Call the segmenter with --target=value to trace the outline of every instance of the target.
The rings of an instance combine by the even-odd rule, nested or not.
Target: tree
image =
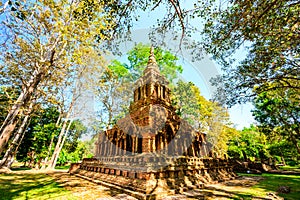
[[[177,64],[177,62],[179,58],[167,50],[165,50],[159,47],[154,48],[154,53],[160,72],[161,70],[161,74],[165,76],[169,82],[171,82],[178,77],[178,73],[182,73],[183,69],[182,66]],[[129,65],[128,65],[124,63],[123,66],[130,71],[130,73],[134,81],[142,75],[142,73],[147,65],[150,49],[150,45],[144,45],[146,44],[138,43],[132,50],[127,53],[128,57]]]
[[[204,98],[201,94],[199,89],[191,82],[187,83],[179,80],[176,85],[173,92],[173,103],[177,108],[177,113],[182,119],[187,121],[191,125],[193,126],[195,130],[199,131],[207,135],[207,140],[214,146],[213,150],[218,156],[223,157],[227,152],[227,142],[238,133],[234,128],[230,127],[229,115],[226,109],[221,106],[216,102],[209,101]]]
[[[300,13],[300,3],[297,1],[263,1],[259,0],[243,1],[235,0],[226,5],[222,4],[208,5],[208,13],[204,10],[206,23],[203,31],[204,37],[203,43],[207,52],[213,55],[216,60],[222,65],[224,74],[211,80],[218,87],[216,99],[229,106],[236,104],[254,100],[256,108],[254,114],[256,118],[266,130],[279,133],[276,128],[282,129],[281,134],[289,133],[290,139],[299,150],[298,142],[299,128],[296,124],[299,124],[299,117],[293,118],[298,114],[299,97],[296,96],[300,91],[300,79],[299,75],[300,71],[299,59],[300,53],[299,49],[300,45],[299,40],[299,21],[296,16]],[[241,51],[244,51],[245,55],[241,55]]]
[[[181,80],[179,80],[176,84],[173,91],[172,96],[172,100],[173,106],[174,104],[177,109],[177,113],[181,118],[185,120],[196,129],[199,129],[200,124],[201,122],[197,120],[200,119],[200,111],[201,103],[197,97],[200,97],[200,92],[198,88],[191,82],[187,83]]]
[[[299,82],[299,41],[297,39],[299,35],[299,23],[296,17],[300,10],[299,2],[291,1],[263,1],[259,0],[243,1],[236,0],[227,5],[215,6],[207,16],[204,32],[205,38],[205,49],[217,59],[223,67],[225,74],[221,77],[224,82],[224,88],[228,98],[226,102],[230,105],[252,99],[264,91],[276,90],[277,88],[288,89],[295,89],[299,92],[300,87]],[[234,55],[245,48],[247,54],[239,63],[234,61]]]
[[[35,101],[34,101],[32,102],[31,102],[28,108],[22,113],[23,117],[22,118],[22,122],[19,127],[16,133],[15,133],[11,142],[8,149],[7,149],[5,154],[2,159],[0,163],[0,167],[6,166],[6,167],[10,168],[14,160],[14,158],[25,134],[27,126],[29,125],[30,119],[30,115],[34,110],[33,106],[34,108]]]
[[[8,84],[17,84],[22,88],[21,92],[8,113],[0,129],[0,153],[2,152],[10,137],[17,123],[17,117],[22,107],[28,105],[32,100],[33,95],[41,84],[54,77],[62,77],[66,74],[75,69],[70,67],[82,63],[82,53],[92,51],[95,43],[95,37],[102,40],[108,37],[104,34],[100,34],[102,30],[106,31],[111,28],[112,23],[107,21],[100,5],[88,9],[92,9],[87,13],[86,1],[58,1],[46,0],[48,1],[31,2],[33,1],[20,2],[14,4],[18,9],[12,9],[7,15],[7,20],[3,23],[9,35],[9,39],[2,47],[3,53],[1,59],[1,73]],[[55,79],[58,81],[63,79]]]
[[[18,95],[18,89],[13,87],[1,86],[0,89],[0,114],[1,112],[0,123],[1,123],[5,120],[5,116],[6,116],[11,106],[12,102],[16,100],[16,96]]]
[[[229,157],[237,159],[246,160],[244,161],[250,160],[254,161],[255,159],[263,161],[270,157],[272,157],[271,156],[268,149],[269,145],[267,141],[267,137],[262,133],[258,130],[258,128],[252,125],[248,128],[245,128],[232,138],[229,142],[228,153]]]
[[[299,95],[294,89],[290,89],[286,90],[282,89],[278,89],[275,91],[262,92],[256,99],[255,102],[255,109],[253,112],[256,120],[260,123],[260,127],[266,134],[270,135],[275,134],[279,134],[288,138],[294,145],[297,150],[298,154],[300,154],[300,118],[299,120],[300,112],[300,108],[299,104],[300,100]]]
[[[30,166],[33,167],[36,163],[38,167],[42,160],[48,156],[48,150],[50,145],[51,148],[52,138],[57,137],[58,133],[59,133],[60,129],[56,124],[57,120],[59,117],[59,113],[56,107],[51,106],[46,108],[40,107],[35,111],[33,115],[31,115],[31,120],[26,130],[26,137],[21,140],[21,144],[16,155],[18,161],[30,161]]]
[[[128,111],[130,100],[132,96],[132,88],[134,83],[142,74],[147,65],[150,49],[150,45],[144,45],[140,43],[127,53],[127,57],[129,64],[121,62],[117,60],[113,60],[109,66],[105,69],[104,73],[100,74],[99,73],[100,77],[93,77],[98,82],[93,84],[93,89],[96,95],[96,98],[101,102],[103,106],[101,111],[100,111],[104,127],[108,128],[114,124],[116,120],[125,115]],[[179,59],[170,52],[164,50],[160,48],[155,48],[154,53],[159,67],[162,74],[167,77],[170,82],[172,82],[172,80],[177,78],[177,73],[182,73],[182,67],[175,62]]]

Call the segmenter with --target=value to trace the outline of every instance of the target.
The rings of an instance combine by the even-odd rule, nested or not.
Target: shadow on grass
[[[300,176],[294,175],[284,175],[272,174],[254,175],[245,174],[245,177],[240,177],[235,180],[229,181],[222,184],[212,185],[214,184],[207,185],[202,189],[198,189],[189,191],[185,193],[188,197],[200,199],[205,199],[208,197],[211,199],[244,199],[248,200],[253,199],[260,199],[262,200],[273,199],[277,196],[283,197],[284,199],[291,200],[299,200],[300,194],[300,187],[299,189],[300,181]],[[287,194],[278,193],[277,191],[280,186],[287,186],[291,188],[291,192]],[[243,173],[239,175],[244,175]]]
[[[260,184],[254,186],[254,188],[258,188],[256,187],[267,189],[265,190],[277,191],[280,186],[286,186],[291,188],[291,192],[287,194],[285,194],[279,193],[278,195],[282,197],[284,197],[284,199],[291,200],[299,200],[300,194],[300,176],[298,175],[287,175],[269,174],[264,174],[262,175],[265,179],[259,183]]]
[[[70,168],[70,165],[65,165],[67,166],[56,166],[55,169],[59,169],[66,170]]]
[[[80,178],[74,175],[68,174],[70,173],[55,171],[53,171],[48,173],[60,186],[62,186],[68,190],[72,191],[73,193],[77,193],[80,199],[107,199],[108,196],[110,200],[111,199],[135,199],[128,195],[124,194],[124,192],[97,184],[91,181],[87,180],[83,178]]]
[[[256,184],[251,187],[252,190],[258,189],[262,189],[266,191],[267,192],[277,193],[277,195],[284,198],[284,199],[291,200],[299,200],[300,194],[300,176],[298,175],[289,175],[273,174],[263,173],[262,175],[244,174],[238,174],[240,175],[248,177],[261,177],[262,179]],[[280,186],[286,186],[290,188],[292,188],[291,189],[290,193],[286,194],[280,193],[277,191]]]
[[[14,171],[19,171],[30,170],[33,168],[25,167],[12,167],[11,170]]]
[[[68,191],[65,190],[55,182],[54,182],[52,178],[47,176],[43,174],[34,174],[36,173],[28,174],[18,174],[12,173],[10,174],[1,174],[0,177],[0,199],[10,200],[11,199],[37,199],[59,198],[65,196],[68,200]]]

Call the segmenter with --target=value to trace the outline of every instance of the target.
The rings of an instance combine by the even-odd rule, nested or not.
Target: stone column
[[[103,156],[108,156],[106,155],[107,151],[107,141],[103,143],[104,153],[103,151]]]
[[[119,152],[119,142],[120,144],[119,140],[116,140],[115,152],[115,156],[118,156]]]
[[[136,140],[135,142],[135,137],[134,136],[130,136],[132,139],[132,147],[131,150],[133,155],[135,151],[135,147],[136,143],[135,145]]]
[[[174,149],[175,153],[173,154],[178,155],[179,153],[178,144],[178,140],[176,137],[174,140]]]
[[[138,151],[138,138],[139,137],[135,136],[135,151],[133,152],[137,153]]]
[[[191,146],[192,150],[192,155],[194,158],[196,154],[195,153],[195,146],[194,141]]]
[[[143,98],[146,98],[146,85],[142,86],[142,94]]]
[[[161,135],[159,138],[159,143],[161,151],[162,150],[164,149],[163,138]]]
[[[156,145],[155,147],[156,144],[155,137],[154,135],[151,139],[152,145],[152,152],[156,151]]]
[[[124,148],[122,149],[124,149],[123,154],[124,155],[126,155],[126,138],[124,138],[123,141],[124,142],[123,145]]]
[[[183,152],[182,152],[185,156],[187,154],[187,150],[186,139],[184,137],[183,146]]]
[[[160,85],[156,86],[158,87],[157,92],[157,97],[160,98],[161,98],[161,89]]]
[[[108,143],[109,149],[108,147],[109,150],[108,155],[109,157],[112,156],[112,142],[110,141],[108,141]]]
[[[151,138],[149,136],[147,140],[148,140],[148,152],[151,152]]]
[[[137,88],[134,92],[134,101],[137,101],[138,99],[138,90]]]
[[[207,153],[206,150],[204,142],[202,142],[201,149],[201,154],[202,156],[206,156]]]
[[[153,84],[154,83],[150,83],[150,96],[153,96],[155,88]]]
[[[202,143],[198,142],[198,157],[201,157],[201,144]]]
[[[97,153],[98,153],[97,157],[100,157],[102,152],[102,143],[100,143],[102,142],[98,143],[97,147],[98,151]]]
[[[168,155],[168,148],[167,147],[168,143],[167,138],[167,133],[164,134],[164,139],[163,144],[165,151],[164,149],[166,155],[167,153]]]
[[[150,140],[148,136],[147,137],[143,137],[142,140],[142,152],[148,153],[149,151],[150,153]]]

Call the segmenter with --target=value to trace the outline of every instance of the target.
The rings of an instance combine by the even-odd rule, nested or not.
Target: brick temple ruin
[[[170,93],[168,86],[168,82],[165,77],[161,75],[152,48],[150,54],[147,66],[143,72],[143,76],[139,78],[135,84],[134,95],[134,100],[129,109],[129,114],[118,122],[114,127],[99,134],[98,139],[95,145],[95,158],[85,159],[76,167],[74,164],[70,172],[76,175],[109,187],[116,189],[140,199],[156,199],[195,188],[201,188],[204,184],[232,179],[236,176],[234,172],[231,164],[227,159],[216,158],[212,157],[211,146],[206,140],[206,135],[196,131],[185,121],[176,114],[175,109],[171,104]]]

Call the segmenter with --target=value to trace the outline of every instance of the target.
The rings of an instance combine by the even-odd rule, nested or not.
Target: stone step
[[[141,200],[146,200],[151,199],[153,195],[148,195],[137,191],[124,188],[124,185],[123,187],[110,183],[104,181],[96,180],[92,178],[78,174],[73,174],[78,177],[92,182],[103,186],[117,190],[134,197]]]

